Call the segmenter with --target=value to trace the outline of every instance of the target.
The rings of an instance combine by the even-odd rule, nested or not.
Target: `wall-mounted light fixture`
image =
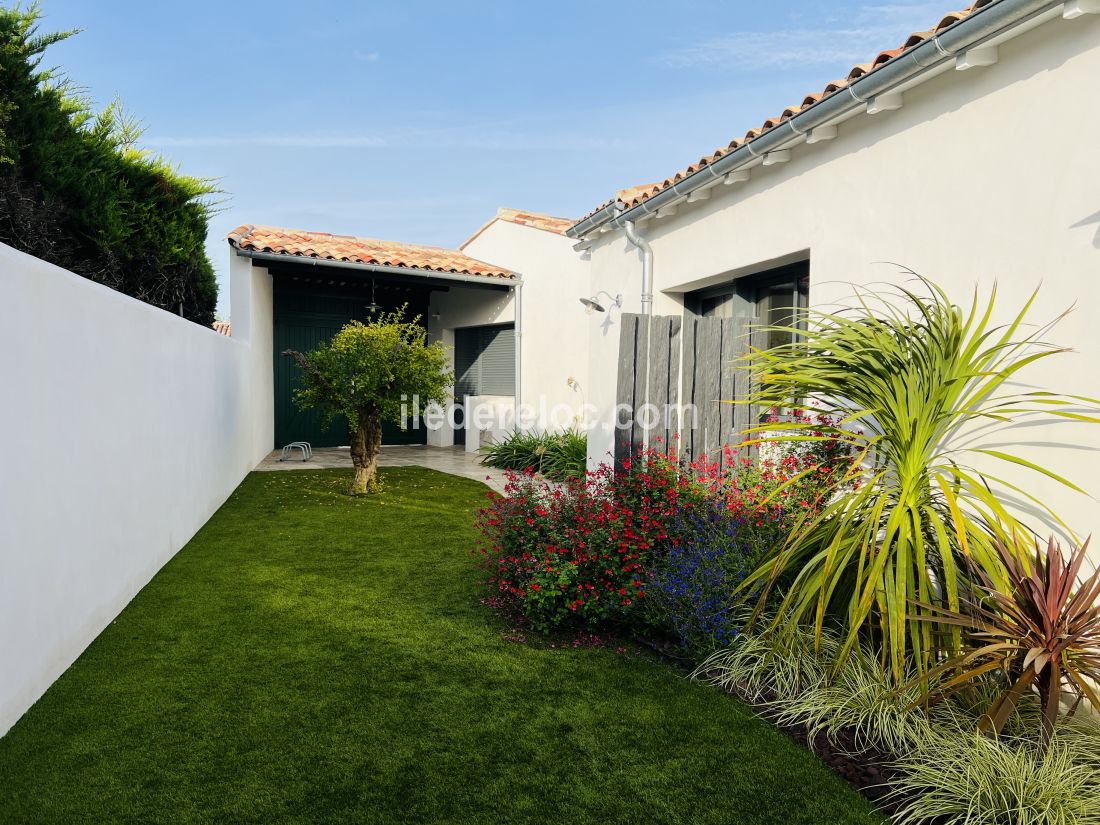
[[[375,282],[372,278],[372,285],[371,302],[366,307],[367,311],[372,315],[376,314],[381,308],[376,302],[375,297]]]
[[[609,306],[621,308],[623,299],[621,293],[613,296],[603,290],[589,298],[580,297],[580,301],[585,307],[586,314],[592,314],[593,311],[604,312],[609,308],[600,302],[600,296],[603,295],[610,299]]]

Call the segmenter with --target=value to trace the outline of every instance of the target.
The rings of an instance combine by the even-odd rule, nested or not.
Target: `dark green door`
[[[300,370],[293,360],[280,354],[288,349],[306,352],[331,339],[344,324],[356,318],[364,320],[363,302],[362,298],[318,297],[276,290],[274,297],[274,413],[275,444],[277,448],[294,441],[306,441],[316,448],[348,445],[347,422],[341,417],[333,421],[329,428],[322,427],[321,415],[317,411],[299,409],[293,398],[293,391],[300,386]],[[383,444],[422,444],[426,442],[426,429],[402,431],[397,424],[387,423],[383,427]]]

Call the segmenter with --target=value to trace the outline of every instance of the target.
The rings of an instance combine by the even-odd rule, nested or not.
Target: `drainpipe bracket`
[[[1075,19],[1086,14],[1100,14],[1100,0],[1067,0],[1063,9],[1063,19]]]
[[[868,114],[872,115],[888,111],[893,111],[901,108],[903,104],[902,94],[898,92],[877,95],[869,101],[866,110]]]
[[[836,125],[829,124],[817,127],[810,131],[806,139],[807,144],[814,144],[837,138],[838,130]]]
[[[996,45],[988,45],[968,50],[956,56],[955,61],[955,70],[962,71],[973,68],[994,65],[998,60],[998,50]]]

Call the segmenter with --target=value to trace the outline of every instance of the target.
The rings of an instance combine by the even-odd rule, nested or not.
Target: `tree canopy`
[[[352,493],[365,493],[375,484],[375,464],[381,441],[381,427],[384,422],[401,423],[403,405],[410,411],[415,397],[422,407],[431,402],[442,403],[453,380],[446,348],[439,342],[429,343],[418,318],[406,319],[402,308],[394,312],[383,314],[368,323],[353,321],[344,326],[331,340],[308,353],[287,350],[283,354],[295,359],[302,371],[303,384],[295,393],[295,400],[301,407],[320,410],[327,426],[339,415],[347,419],[356,474]]]

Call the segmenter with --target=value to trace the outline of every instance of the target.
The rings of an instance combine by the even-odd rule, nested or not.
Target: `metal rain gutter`
[[[566,230],[566,236],[572,238],[582,238],[590,231],[597,228],[615,218],[626,206],[620,201],[616,200],[598,210],[587,218]]]
[[[351,269],[359,271],[410,276],[480,285],[484,287],[492,287],[506,289],[522,284],[522,278],[514,273],[511,277],[482,276],[453,273],[406,267],[370,264],[346,261],[338,261],[321,258],[244,250],[234,246],[236,255],[262,261],[281,263],[297,263],[310,266]]]
[[[959,54],[1038,15],[1055,9],[1064,3],[1050,0],[1001,0],[974,12],[878,68],[852,81],[844,88],[836,91],[676,183],[632,208],[626,208],[617,200],[566,231],[567,237],[578,238],[602,227],[619,228],[626,222],[654,214],[663,207],[679,201],[695,190],[714,184],[726,175],[759,160],[761,156],[801,138],[814,130],[864,109],[870,101],[952,60]]]

